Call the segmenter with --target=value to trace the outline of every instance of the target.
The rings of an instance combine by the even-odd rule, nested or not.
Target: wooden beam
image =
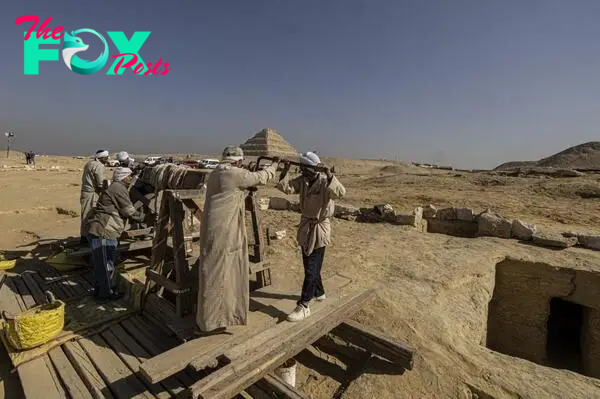
[[[49,351],[48,354],[52,362],[60,377],[64,383],[65,387],[68,392],[70,397],[74,399],[79,399],[94,398],[63,351],[62,347],[56,347]]]
[[[351,316],[370,298],[374,295],[374,289],[356,293],[339,301],[330,301],[323,311],[310,317],[300,323],[282,322],[273,328],[235,348],[240,355],[237,359],[191,386],[188,390],[194,398],[228,399],[248,386],[253,384],[273,369],[295,355],[327,333],[345,319]],[[264,340],[265,336],[276,338]]]
[[[397,341],[379,332],[364,326],[357,322],[349,320],[341,324],[332,330],[331,333],[353,344],[403,367],[408,370],[412,370],[413,364],[414,349],[402,342]]]
[[[294,387],[291,386],[284,381],[276,375],[269,373],[264,376],[261,380],[257,381],[256,385],[264,391],[268,392],[272,392],[276,394],[278,398],[285,399],[310,399],[300,392]]]
[[[160,286],[165,288],[166,290],[175,294],[183,294],[191,292],[191,287],[181,287],[175,282],[162,275],[151,269],[146,268],[146,278],[150,279],[156,283]]]
[[[97,371],[95,367],[88,356],[77,341],[70,341],[63,345],[64,350],[71,363],[81,377],[84,383],[94,399],[104,399],[102,398],[112,399],[113,397],[109,389],[104,381]]]
[[[176,198],[180,200],[187,199],[201,198],[204,197],[205,193],[205,189],[182,189],[180,190],[165,190],[165,192],[169,192],[174,196],[172,197]]]
[[[155,383],[184,369],[192,362],[199,360],[202,365],[197,369],[203,369],[207,363],[214,360],[223,353],[224,347],[244,342],[276,323],[276,319],[260,313],[255,315],[251,315],[247,326],[235,326],[228,329],[231,334],[222,334],[196,338],[160,354],[142,363],[139,368],[140,374],[146,378],[150,383]]]
[[[129,239],[141,236],[147,235],[152,233],[154,227],[150,227],[148,228],[124,231],[122,235],[123,238],[129,238]]]

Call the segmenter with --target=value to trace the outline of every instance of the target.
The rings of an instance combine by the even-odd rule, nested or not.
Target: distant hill
[[[503,163],[493,170],[501,170],[512,169],[522,167],[547,167],[577,169],[600,169],[600,142],[588,142],[568,148],[556,154],[537,161],[516,161]]]

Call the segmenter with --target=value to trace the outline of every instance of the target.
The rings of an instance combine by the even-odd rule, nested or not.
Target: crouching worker
[[[335,206],[333,200],[344,196],[346,191],[343,186],[328,168],[321,164],[320,158],[312,152],[306,152],[300,156],[300,163],[307,166],[300,167],[301,175],[290,181],[288,175],[290,164],[286,165],[277,188],[287,194],[299,194],[299,199],[301,218],[297,234],[298,243],[302,250],[303,261],[305,274],[301,296],[294,311],[286,318],[290,321],[300,321],[310,316],[309,303],[313,298],[322,302],[326,297],[321,277],[321,270],[325,253],[325,247],[329,245],[331,232],[330,219],[334,214]],[[324,174],[310,167],[320,166],[324,168]]]
[[[88,240],[91,246],[95,283],[94,297],[101,300],[111,300],[118,299],[121,295],[116,291],[115,266],[115,261],[118,239],[125,229],[126,219],[138,221],[142,220],[144,215],[135,210],[129,196],[128,187],[131,183],[131,169],[123,167],[117,167],[114,172],[111,186],[101,193],[89,219],[86,230]]]

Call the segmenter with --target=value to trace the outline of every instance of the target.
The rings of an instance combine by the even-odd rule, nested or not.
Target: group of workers
[[[329,168],[321,163],[319,156],[313,152],[302,153],[299,158],[301,174],[293,179],[289,178],[290,162],[278,158],[269,166],[257,172],[243,168],[244,154],[240,147],[226,147],[222,155],[222,163],[211,172],[206,182],[205,202],[200,234],[200,255],[196,264],[199,274],[196,321],[198,335],[220,334],[230,326],[247,324],[249,305],[249,259],[245,217],[246,190],[274,180],[280,165],[284,166],[276,186],[284,193],[299,195],[301,218],[297,234],[305,271],[301,294],[296,307],[286,318],[290,321],[300,321],[310,316],[309,304],[312,300],[321,301],[326,299],[321,273],[326,248],[330,243],[331,230],[330,219],[334,213],[334,200],[344,196],[346,190]],[[126,220],[141,221],[145,216],[135,210],[129,197],[128,187],[131,183],[131,159],[125,151],[116,155],[120,165],[115,169],[111,185],[104,185],[103,172],[108,160],[108,152],[101,150],[84,168],[81,193],[82,238],[88,241],[91,248],[96,282],[95,295],[100,299],[110,299],[118,297],[114,284],[115,256],[118,238],[125,229]]]

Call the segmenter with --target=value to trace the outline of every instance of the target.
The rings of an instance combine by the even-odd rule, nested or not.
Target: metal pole
[[[6,157],[9,158],[10,148],[10,144],[11,136],[8,136],[7,141],[7,153]]]

